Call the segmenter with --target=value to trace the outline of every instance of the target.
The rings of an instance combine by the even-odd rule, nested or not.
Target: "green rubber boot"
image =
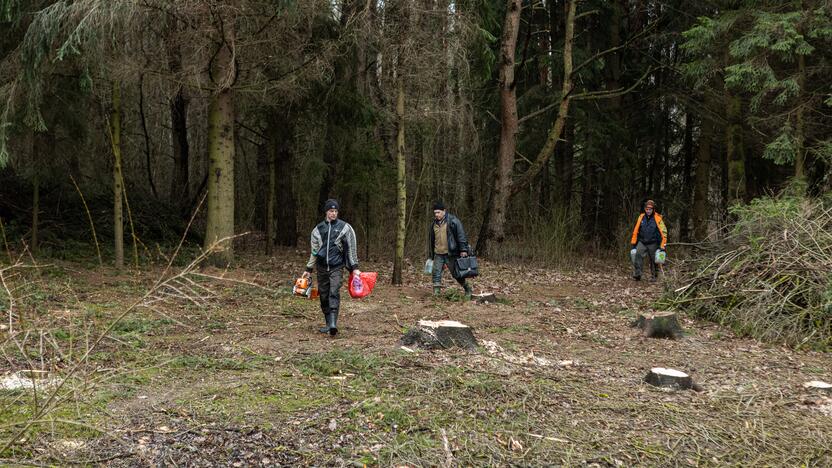
[[[326,334],[330,332],[329,321],[330,321],[329,317],[330,313],[324,313],[325,325],[325,326],[319,329],[319,332],[322,333]]]

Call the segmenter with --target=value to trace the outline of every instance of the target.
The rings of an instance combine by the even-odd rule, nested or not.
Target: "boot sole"
[[[338,333],[338,329],[336,328],[330,328],[328,333],[329,333],[330,336],[334,336]]]

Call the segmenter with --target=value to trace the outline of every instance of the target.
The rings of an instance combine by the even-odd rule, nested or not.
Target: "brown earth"
[[[102,402],[85,410],[61,412],[62,418],[80,421],[96,430],[37,430],[6,453],[5,461],[100,463],[113,466],[178,465],[200,466],[299,465],[353,466],[518,465],[664,466],[671,465],[783,465],[830,466],[832,462],[832,398],[805,392],[801,384],[810,380],[832,380],[832,360],[828,353],[797,351],[738,337],[725,327],[683,316],[686,337],[678,340],[647,339],[629,325],[639,311],[651,310],[665,285],[633,282],[622,265],[563,271],[483,263],[483,276],[473,281],[475,292],[496,292],[497,304],[463,302],[458,286],[436,299],[418,263],[407,265],[404,287],[389,285],[390,265],[369,262],[363,270],[380,272],[379,283],[369,299],[351,300],[344,289],[338,337],[332,339],[316,332],[323,321],[317,303],[288,295],[290,281],[301,271],[302,251],[287,251],[267,261],[252,255],[229,271],[204,270],[236,281],[207,283],[215,295],[202,306],[170,301],[156,313],[145,310],[124,319],[136,328],[103,340],[101,362],[84,368],[87,376],[105,373],[110,377],[78,394],[78,400]],[[37,280],[54,292],[44,307],[66,324],[96,306],[100,326],[140,295],[154,274],[122,275],[61,265],[63,289],[50,279]],[[404,350],[397,343],[405,330],[421,319],[452,319],[471,325],[483,346],[476,352]],[[669,367],[689,373],[705,391],[667,391],[642,383],[650,367]],[[18,362],[10,358],[0,371],[11,371]],[[11,399],[0,392],[0,405]]]

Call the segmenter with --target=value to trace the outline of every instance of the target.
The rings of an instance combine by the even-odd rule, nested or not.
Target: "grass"
[[[393,347],[399,329],[384,307],[373,308],[372,322],[388,326],[366,339],[356,323],[358,316],[346,316],[345,325],[356,327],[334,340],[307,333],[288,334],[287,330],[317,325],[317,304],[288,297],[259,296],[248,291],[242,295],[230,292],[209,308],[182,308],[184,314],[193,314],[194,322],[182,328],[161,317],[133,315],[113,329],[114,337],[90,356],[88,379],[97,381],[93,390],[62,402],[53,415],[90,426],[117,429],[120,438],[133,448],[144,435],[172,454],[184,456],[189,443],[174,439],[178,434],[201,434],[202,428],[226,428],[241,436],[252,431],[266,431],[271,438],[270,454],[291,453],[301,465],[437,466],[450,464],[461,466],[551,465],[652,466],[794,465],[820,466],[832,463],[826,447],[832,446],[832,420],[800,404],[796,394],[775,379],[784,374],[744,373],[764,360],[752,355],[734,356],[735,343],[717,342],[700,333],[701,348],[683,348],[688,342],[636,344],[644,340],[614,341],[591,335],[592,330],[629,319],[637,305],[608,310],[577,297],[574,306],[594,313],[571,315],[570,327],[586,338],[576,339],[558,331],[542,331],[529,308],[459,308],[451,302],[415,299],[397,303],[399,318],[408,321],[436,308],[456,313],[487,314],[487,333],[512,335],[499,343],[511,353],[538,353],[570,360],[579,349],[581,365],[567,368],[509,364],[484,352],[405,352]],[[80,439],[100,444],[109,437],[82,425],[42,424],[27,433],[29,444],[16,444],[0,463],[12,463],[11,459],[60,464],[57,452],[45,460],[54,439]],[[101,328],[123,307],[122,291],[78,304],[51,332],[64,347]],[[659,357],[672,363],[695,362],[707,392],[664,392],[641,383],[643,368]],[[23,420],[32,413],[27,394],[2,392],[0,396],[0,425]],[[824,379],[826,360],[795,354],[805,364],[800,371]],[[150,431],[162,425],[173,429],[166,439]],[[730,368],[738,368],[736,379],[723,383]],[[773,360],[785,351],[761,350]],[[718,367],[705,359],[715,350]],[[69,301],[61,292],[48,301]],[[227,447],[230,453],[239,449],[232,440]],[[701,353],[688,357],[690,349],[702,349]],[[256,346],[264,340],[275,348]],[[0,429],[0,440],[10,432]],[[136,457],[126,463],[142,463]]]

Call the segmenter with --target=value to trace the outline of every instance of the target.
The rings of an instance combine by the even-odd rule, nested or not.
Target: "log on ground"
[[[476,349],[477,342],[470,327],[459,322],[450,320],[432,321],[423,320],[418,322],[416,326],[410,329],[401,339],[402,344],[408,346],[414,345],[426,349],[444,349],[458,347],[471,350]]]

